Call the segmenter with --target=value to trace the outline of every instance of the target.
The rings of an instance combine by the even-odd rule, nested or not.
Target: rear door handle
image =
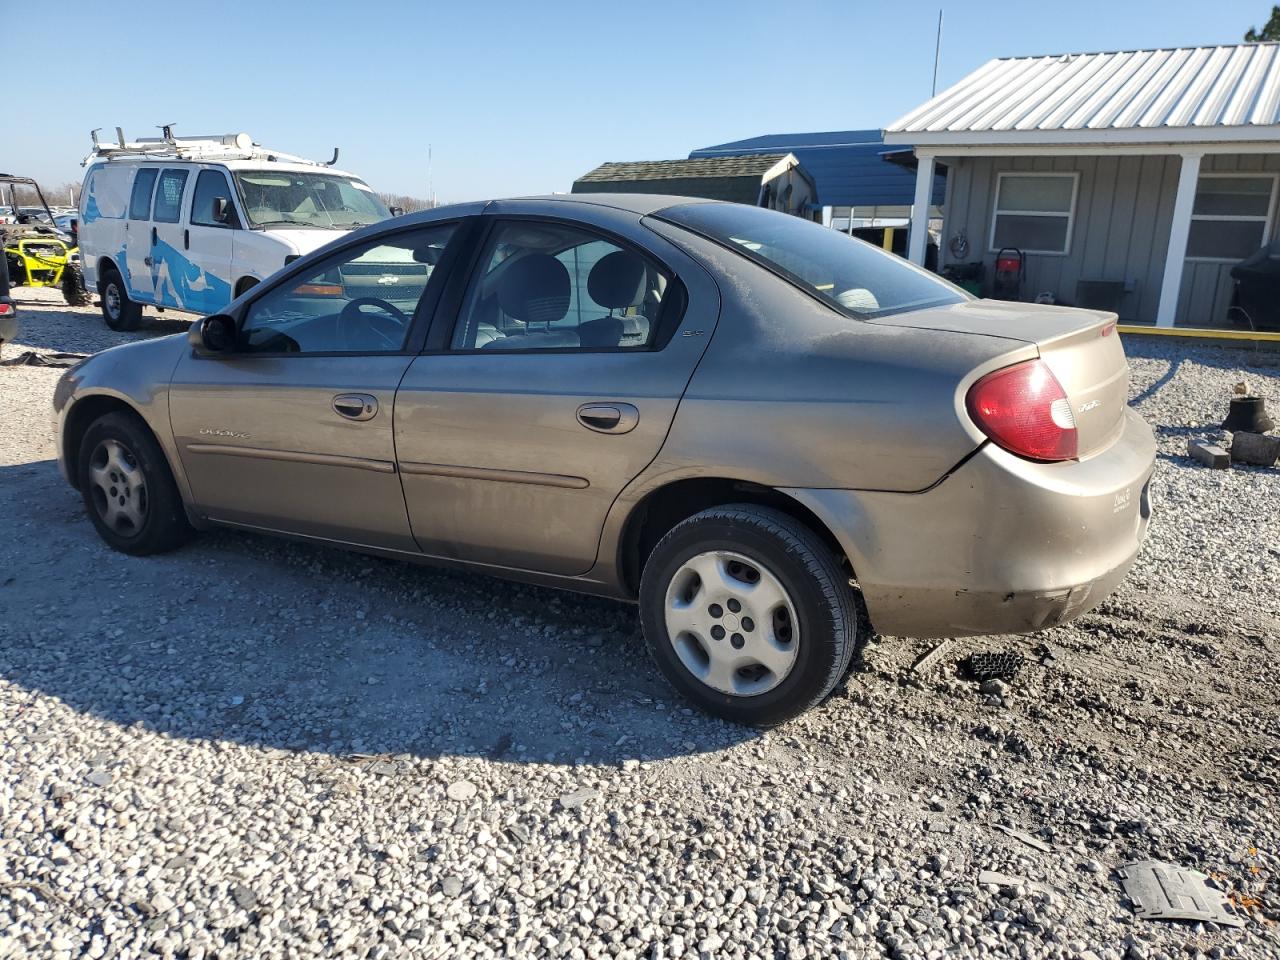
[[[157,229],[154,225],[151,229],[151,245],[154,246],[158,243],[158,233]]]
[[[595,402],[581,405],[577,411],[577,418],[580,424],[596,432],[622,434],[629,432],[638,424],[639,411],[633,404],[621,402]]]
[[[348,419],[358,421],[366,421],[372,419],[378,413],[378,401],[374,396],[360,393],[348,393],[335,396],[332,401],[332,406],[335,412]]]

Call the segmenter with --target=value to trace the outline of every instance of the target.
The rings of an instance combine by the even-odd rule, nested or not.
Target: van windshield
[[[905,311],[965,302],[966,295],[956,287],[897,256],[839,232],[790,215],[734,203],[688,203],[660,210],[658,217],[705,236],[761,264],[847,315],[867,319]]]
[[[341,176],[317,173],[265,170],[261,171],[236,171],[235,178],[246,212],[252,225],[261,227],[280,226],[325,228],[353,228],[378,222],[389,217],[388,210],[374,192],[364,182]]]

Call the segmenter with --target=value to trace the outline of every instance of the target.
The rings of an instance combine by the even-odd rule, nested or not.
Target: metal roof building
[[[1025,253],[1027,297],[1046,292],[1060,302],[1083,302],[1082,290],[1110,289],[1110,303],[1124,317],[1165,326],[1254,322],[1238,312],[1230,268],[1276,236],[1280,201],[1280,44],[1270,43],[1086,53],[992,60],[891,124],[885,129],[885,143],[911,145],[918,159],[917,205],[929,195],[929,171],[940,161],[949,168],[942,253],[951,262],[991,261],[999,247],[1017,247]],[[915,225],[911,254],[922,256],[924,225]]]
[[[791,153],[795,155],[816,183],[819,203],[825,206],[872,207],[876,206],[903,207],[912,204],[915,178],[912,171],[899,164],[887,162],[884,155],[894,149],[885,145],[879,130],[852,130],[827,132],[766,135],[696,149],[690,153],[690,159],[761,154]],[[936,176],[933,202],[941,205],[945,188],[945,177]]]

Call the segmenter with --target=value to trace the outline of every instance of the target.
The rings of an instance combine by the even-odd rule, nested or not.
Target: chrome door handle
[[[360,393],[348,393],[335,396],[332,401],[332,407],[339,415],[351,420],[360,421],[366,421],[372,419],[378,413],[378,401],[374,396]]]
[[[595,402],[581,405],[577,411],[577,418],[580,424],[596,432],[622,434],[633,430],[638,423],[639,411],[634,405],[622,402]]]

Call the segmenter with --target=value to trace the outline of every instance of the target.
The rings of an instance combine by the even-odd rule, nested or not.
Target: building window
[[[1199,178],[1194,202],[1186,256],[1192,259],[1239,261],[1256,252],[1271,237],[1271,217],[1276,181],[1275,175],[1204,174]]]
[[[1005,247],[1014,247],[1025,253],[1044,254],[1066,254],[1070,248],[1079,173],[1036,174],[1003,172],[998,174],[990,247],[993,252]]]

